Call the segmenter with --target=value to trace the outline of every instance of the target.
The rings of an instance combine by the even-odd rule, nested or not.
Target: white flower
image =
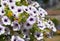
[[[3,16],[2,19],[3,24],[6,25],[10,25],[11,23],[10,19],[6,16]]]
[[[9,7],[9,8],[13,13],[16,12],[16,5],[15,4],[11,4],[7,6]]]
[[[30,11],[27,6],[22,5],[23,10],[27,13],[28,13],[29,15]]]
[[[7,26],[5,29],[5,33],[3,34],[7,35],[10,35],[10,30]]]
[[[17,1],[13,0],[8,0],[8,5],[16,4],[14,3]]]
[[[17,6],[17,9],[16,9],[19,14],[22,13],[23,13],[23,9],[22,6]]]
[[[11,41],[23,41],[25,40],[19,37],[20,36],[15,36],[13,35],[11,39]]]
[[[22,6],[16,6],[14,10],[13,8],[13,17],[14,15],[17,19],[19,16],[19,14],[23,13],[23,9]]]
[[[39,12],[41,12],[46,15],[48,14],[44,9],[40,7],[39,9],[38,7]]]
[[[3,8],[0,8],[0,16],[2,16],[6,13],[5,12]]]
[[[54,25],[54,23],[49,19],[47,22],[49,23],[47,24]]]
[[[5,33],[5,27],[1,25],[0,26],[0,35]]]
[[[29,40],[30,40],[30,38],[28,34],[26,34],[26,36],[25,34],[23,38],[26,40],[24,41]]]
[[[35,35],[34,35],[37,40],[39,40],[43,39],[43,33],[37,32],[36,31]]]
[[[43,18],[45,17],[45,14],[41,12],[39,12],[40,17]]]
[[[13,31],[19,31],[20,29],[20,23],[19,25],[18,21],[13,21],[11,25],[13,27]]]
[[[32,27],[32,25],[28,22],[27,21],[24,25],[24,28],[29,29],[33,28]]]
[[[36,10],[36,8],[30,5],[28,7],[29,10]]]
[[[36,18],[32,16],[29,16],[28,20],[27,18],[27,22],[28,22],[32,25],[36,22]]]
[[[23,34],[28,34],[29,33],[29,29],[23,28],[21,30]]]
[[[5,1],[1,0],[1,4],[4,9],[5,7],[8,3],[9,2]]]
[[[55,26],[50,26],[50,29],[54,32],[58,31],[57,30]]]
[[[40,6],[39,3],[35,2],[34,1],[31,5],[35,7],[39,7]]]
[[[44,23],[42,23],[44,22],[40,20],[37,25],[39,29],[44,30],[46,27]]]

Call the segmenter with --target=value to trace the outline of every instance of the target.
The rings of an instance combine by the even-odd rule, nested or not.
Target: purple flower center
[[[0,28],[0,32],[2,29],[3,28]]]
[[[37,34],[37,37],[40,37],[40,34]]]
[[[33,18],[30,18],[30,21],[33,21]]]
[[[6,3],[2,4],[5,6],[6,6]]]
[[[51,24],[51,22],[48,23]]]
[[[36,11],[32,11],[35,13],[36,13]]]
[[[14,9],[14,6],[11,6],[12,9]]]
[[[28,9],[24,9],[27,11],[28,11]]]
[[[12,0],[9,0],[9,2],[12,2]]]
[[[29,9],[31,10],[31,6]]]
[[[5,22],[7,22],[7,19],[4,19]]]
[[[13,40],[16,41],[16,39]]]
[[[21,12],[21,9],[18,9],[18,12]]]
[[[4,13],[3,9],[2,12],[3,13]]]
[[[42,15],[42,13],[39,14]]]
[[[2,6],[0,3],[0,8]]]
[[[28,30],[24,29],[23,32],[26,32]]]
[[[28,38],[27,34],[26,37],[27,38]]]
[[[16,24],[15,22],[15,26],[18,26],[17,22]]]
[[[30,24],[28,23],[25,25],[30,26]]]

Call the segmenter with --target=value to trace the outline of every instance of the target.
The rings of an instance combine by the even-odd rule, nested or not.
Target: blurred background
[[[31,0],[33,1],[37,1],[40,5],[41,7],[45,9],[48,13],[48,17],[51,18],[51,19],[54,23],[56,27],[57,31],[58,32],[54,33],[53,38],[50,39],[48,38],[44,40],[49,41],[60,41],[60,0]]]

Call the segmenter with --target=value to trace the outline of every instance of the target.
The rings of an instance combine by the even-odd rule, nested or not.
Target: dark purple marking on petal
[[[36,11],[32,11],[35,13],[36,13]]]
[[[28,23],[25,25],[30,26],[30,24]]]
[[[7,22],[7,19],[4,19],[4,22]]]
[[[40,34],[37,34],[37,37],[40,37]]]
[[[28,11],[28,9],[24,9],[27,11]]]
[[[18,12],[21,12],[21,9],[18,9]]]
[[[30,21],[33,21],[33,18],[30,18]]]

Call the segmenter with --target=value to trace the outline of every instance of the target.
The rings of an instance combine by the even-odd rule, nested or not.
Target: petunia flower
[[[28,8],[30,10],[38,10],[36,8],[31,5],[29,5]]]
[[[25,36],[23,37],[25,41],[29,41],[30,39],[29,35],[25,34],[27,35],[23,35]]]
[[[39,7],[38,9],[40,13],[41,12],[46,15],[48,14],[43,8]]]
[[[16,6],[15,4],[10,4],[12,5],[8,5],[9,9],[13,12],[15,12],[17,7]]]
[[[29,22],[25,22],[27,23],[24,23],[24,28],[29,29],[33,28],[32,27],[32,26]]]
[[[4,9],[2,8],[0,8],[0,17],[2,17],[5,13]]]
[[[11,41],[24,41],[24,39],[20,38],[18,35],[16,36],[13,35],[11,38]]]
[[[55,26],[50,26],[50,29],[54,32],[58,31],[57,30]]]
[[[30,11],[27,6],[22,5],[23,10],[27,13],[28,13],[29,15]]]
[[[23,34],[28,34],[29,32],[29,30],[25,28],[22,28],[21,30]]]
[[[0,26],[0,35],[5,33],[5,27],[1,25]]]
[[[20,29],[20,23],[19,25],[18,21],[13,21],[11,25],[13,27],[13,31],[19,31]]]
[[[8,6],[8,1],[2,0],[1,0],[1,4],[4,9],[7,4]]]
[[[2,19],[3,24],[6,25],[10,25],[11,23],[10,19],[6,16],[3,16]]]
[[[17,9],[16,9],[19,14],[22,13],[23,13],[23,9],[22,6],[17,6]]]
[[[36,18],[32,16],[29,16],[28,20],[27,18],[27,22],[28,22],[32,25],[36,22]]]
[[[31,5],[35,7],[39,7],[40,6],[39,3],[35,2],[34,1]]]
[[[37,40],[42,40],[43,38],[43,33],[37,32],[35,32],[35,35],[34,35]]]
[[[8,5],[16,4],[14,3],[17,1],[13,0],[8,0]]]
[[[10,30],[7,26],[5,29],[5,33],[3,34],[7,35],[10,35]]]

